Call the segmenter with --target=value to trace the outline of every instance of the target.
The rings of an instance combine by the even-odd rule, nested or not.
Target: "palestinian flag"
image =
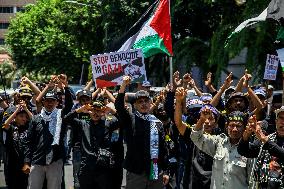
[[[267,19],[271,19],[275,20],[281,24],[282,26],[284,23],[284,1],[282,0],[272,0],[269,4],[267,8],[258,16],[257,17],[246,20],[239,25],[229,36],[226,41],[225,46],[227,46],[228,42],[234,35],[238,33],[245,28],[253,25],[261,21],[266,21]]]
[[[151,14],[148,14],[149,18],[144,22],[140,28],[138,28],[134,35],[128,37],[128,38],[121,47],[118,51],[123,51],[131,49],[142,49],[143,54],[145,58],[146,58],[159,53],[165,53],[171,56],[173,55],[172,48],[171,26],[170,17],[170,5],[169,0],[160,0],[159,3]]]

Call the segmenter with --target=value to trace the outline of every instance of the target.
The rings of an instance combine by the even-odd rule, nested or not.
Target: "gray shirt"
[[[233,145],[229,142],[229,138],[224,134],[216,135],[203,134],[203,130],[197,131],[192,130],[191,138],[194,143],[198,148],[214,158],[213,163],[212,171],[211,184],[210,189],[249,189],[249,181],[251,170],[251,164],[250,160],[238,154],[237,149],[237,145]]]

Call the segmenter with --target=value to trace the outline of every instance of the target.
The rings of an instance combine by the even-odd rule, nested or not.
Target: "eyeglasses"
[[[235,127],[239,130],[240,130],[245,127],[241,124],[235,123],[229,123],[228,128],[230,129],[234,129]]]

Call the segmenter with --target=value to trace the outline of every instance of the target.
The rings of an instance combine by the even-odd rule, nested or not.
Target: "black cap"
[[[57,100],[58,98],[57,94],[53,91],[50,91],[46,93],[44,97],[44,99],[53,99]]]
[[[78,98],[81,98],[82,96],[86,96],[91,98],[92,94],[91,91],[87,90],[83,90],[78,93]]]
[[[140,98],[150,98],[149,93],[148,92],[143,90],[140,90],[136,92],[135,95],[135,100],[139,99]]]

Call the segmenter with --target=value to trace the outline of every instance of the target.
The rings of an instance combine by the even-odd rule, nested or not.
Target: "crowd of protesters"
[[[91,89],[93,82],[89,82],[85,88],[74,93],[68,85],[68,77],[63,74],[51,76],[50,81],[44,85],[37,85],[26,77],[22,77],[20,88],[10,96],[4,95],[0,100],[2,126],[1,135],[1,142],[4,147],[4,167],[5,179],[8,189],[64,189],[64,164],[72,156],[74,189],[121,189],[123,177],[123,168],[127,170],[126,179],[126,189],[242,189],[284,189],[284,106],[282,106],[282,94],[273,94],[273,86],[249,85],[252,76],[246,72],[240,79],[236,86],[232,86],[232,72],[228,75],[223,84],[217,91],[212,84],[212,73],[208,74],[205,83],[207,90],[205,92],[198,88],[190,74],[180,77],[179,72],[175,72],[173,76],[173,82],[157,93],[150,91],[151,84],[147,80],[139,84],[135,91],[128,91],[132,79],[128,76],[124,76],[123,81],[117,91],[106,88]]]

